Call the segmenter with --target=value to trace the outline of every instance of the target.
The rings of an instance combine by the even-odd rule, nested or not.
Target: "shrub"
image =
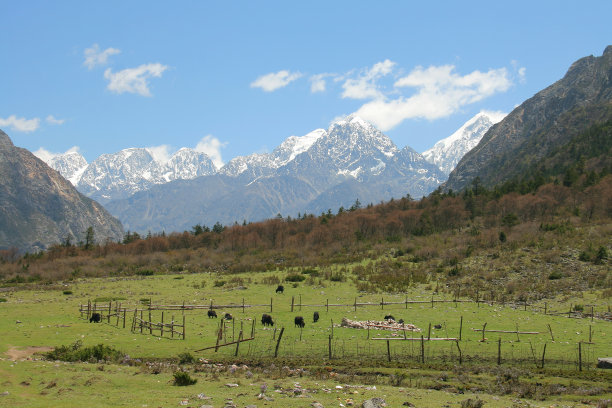
[[[0,298],[0,303],[8,302],[7,301],[7,299],[5,298]]]
[[[88,347],[83,347],[80,340],[68,346],[63,345],[45,354],[45,357],[50,360],[56,360],[72,362],[80,361],[85,362],[93,362],[104,361],[117,362],[123,359],[123,353],[110,346],[106,346],[102,344]]]
[[[181,371],[178,371],[173,374],[174,378],[174,385],[179,386],[185,386],[194,385],[197,381],[197,379],[192,378],[189,374],[189,373]]]
[[[480,398],[473,399],[469,398],[466,400],[464,400],[460,402],[461,407],[464,408],[482,408],[485,403],[484,401],[479,399]]]
[[[178,356],[179,360],[179,364],[190,364],[195,362],[195,358],[194,357],[191,353],[187,352],[183,352],[185,353],[180,353]]]
[[[344,275],[340,273],[334,273],[336,274],[331,274],[329,279],[333,282],[340,282],[344,281]]]
[[[306,277],[300,274],[295,273],[291,273],[285,277],[285,281],[288,282],[301,282],[305,280],[306,278]]]
[[[136,271],[136,275],[143,276],[150,276],[154,275],[154,271],[147,269],[143,270],[140,270]]]
[[[559,271],[554,271],[550,273],[548,277],[549,280],[555,280],[563,278],[563,274]]]
[[[585,311],[584,310],[584,306],[580,304],[576,304],[575,306],[574,304],[573,310],[579,312]]]
[[[216,280],[214,283],[214,287],[221,287],[225,285],[226,281],[222,280]]]
[[[73,291],[71,290],[64,290],[63,293],[65,295],[69,295],[73,294]]]
[[[311,268],[307,268],[302,271],[302,274],[306,274],[314,277],[318,277],[319,276],[319,272],[315,269]]]

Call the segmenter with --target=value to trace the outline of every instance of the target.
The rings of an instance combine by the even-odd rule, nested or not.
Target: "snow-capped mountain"
[[[82,193],[103,203],[116,199],[124,198],[158,184],[162,184],[175,180],[183,180],[216,173],[216,169],[210,158],[206,154],[187,148],[182,148],[175,153],[166,161],[157,161],[147,148],[129,148],[113,154],[104,154],[88,164],[82,156],[74,151],[56,155],[40,154],[40,158],[70,181]]]
[[[277,169],[294,160],[300,154],[308,150],[318,139],[328,133],[323,129],[317,129],[304,136],[291,136],[284,141],[271,153],[258,153],[247,156],[239,156],[231,160],[220,169],[218,173],[234,177],[240,177],[250,181],[254,180],[260,177],[271,175]]]
[[[108,203],[107,208],[122,221],[126,229],[138,231],[185,230],[198,223],[211,225],[218,221],[227,224],[241,220],[255,221],[273,217],[279,213],[292,216],[305,212],[318,213],[343,206],[347,208],[358,199],[365,204],[410,195],[417,198],[430,193],[446,178],[436,166],[429,163],[419,153],[408,147],[401,150],[385,135],[367,122],[355,116],[350,116],[330,125],[327,130],[318,129],[302,137],[291,136],[272,152],[235,158],[225,165],[217,174],[177,183],[166,183],[135,194],[129,198]]]
[[[490,127],[499,122],[507,115],[501,112],[482,111],[469,120],[460,128],[450,136],[438,142],[431,148],[422,153],[423,157],[429,162],[436,165],[448,176],[465,154],[476,146]]]
[[[86,160],[78,151],[72,150],[59,154],[52,154],[42,150],[40,150],[33,153],[39,158],[44,161],[47,165],[60,173],[64,178],[68,180],[75,186],[88,165]]]

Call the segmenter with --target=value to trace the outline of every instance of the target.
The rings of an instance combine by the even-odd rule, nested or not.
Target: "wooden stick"
[[[582,371],[582,351],[581,342],[578,342],[579,360],[579,371]]]
[[[235,357],[236,356],[238,356],[240,342],[242,341],[243,333],[243,332],[244,331],[240,330],[238,340],[236,343]]]
[[[501,363],[501,338],[499,338],[498,341],[498,350],[497,365],[500,365]]]
[[[462,338],[462,326],[463,316],[461,316],[460,321],[459,336],[459,340],[463,339]]]
[[[462,362],[462,353],[459,345],[459,341],[457,340],[455,340],[455,343],[457,347],[459,355],[459,363],[461,366]]]
[[[425,362],[424,345],[424,338],[422,334],[421,337],[421,362],[423,363]]]
[[[540,332],[526,332],[514,331],[494,330],[485,330],[487,332],[508,333],[506,334],[540,334]],[[471,329],[476,332],[480,332],[484,330],[483,329],[473,329],[475,328]]]
[[[546,348],[546,344],[545,342],[543,349],[543,351],[541,361],[541,368],[544,369],[545,357]]]
[[[388,361],[391,362],[390,345],[390,343],[388,339],[386,343],[387,347]]]
[[[485,340],[485,331],[487,323],[485,322],[483,326],[482,333],[482,342],[486,341]]]
[[[221,347],[227,346],[238,343],[236,342],[232,342],[230,343],[222,344],[214,346],[207,347],[202,349],[194,350],[196,352],[213,349]],[[248,338],[240,340],[240,342],[244,342],[254,340],[254,338]]]
[[[284,332],[284,327],[282,327],[280,333],[279,332],[279,337],[277,341],[275,349],[275,353],[274,357],[276,358],[278,355],[278,351],[281,339]]]
[[[552,329],[550,325],[551,324],[547,324],[551,337],[551,338],[553,342],[555,341],[554,338]]]
[[[332,343],[331,339],[332,339],[331,335],[328,335],[328,357],[330,361],[332,358]]]

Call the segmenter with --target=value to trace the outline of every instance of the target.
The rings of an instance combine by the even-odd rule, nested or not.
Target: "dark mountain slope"
[[[109,214],[101,205],[79,193],[73,186],[58,173],[28,151],[14,146],[8,135],[0,130],[0,248],[16,247],[25,251],[33,251],[46,248],[50,245],[60,243],[68,237],[73,241],[83,240],[87,229],[91,226],[94,230],[94,239],[99,243],[107,239],[118,240],[122,238],[123,232],[120,222]]]
[[[612,46],[608,46],[601,57],[585,57],[572,64],[564,78],[538,93],[515,109],[503,120],[489,129],[479,144],[464,157],[450,175],[443,187],[447,190],[462,190],[478,176],[484,185],[489,187],[516,177],[532,165],[545,157],[556,148],[567,143],[574,137],[596,124],[604,122],[611,118],[612,108]]]

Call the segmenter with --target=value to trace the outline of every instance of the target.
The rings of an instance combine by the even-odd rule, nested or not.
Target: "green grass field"
[[[287,281],[284,294],[275,294],[276,284],[261,283],[273,273],[216,276],[215,273],[78,280],[48,288],[34,287],[1,293],[6,302],[0,303],[0,392],[9,391],[0,398],[0,406],[177,406],[182,400],[189,400],[188,407],[209,403],[220,407],[229,396],[238,405],[309,406],[312,401],[320,401],[324,406],[338,406],[351,397],[359,405],[363,399],[384,395],[391,407],[410,400],[415,406],[460,406],[460,402],[477,393],[487,406],[508,407],[523,401],[532,406],[590,406],[587,403],[611,397],[612,375],[595,368],[597,358],[612,355],[612,322],[596,319],[576,319],[516,308],[474,303],[437,303],[361,306],[299,307],[300,298],[303,305],[404,302],[405,299],[431,301],[432,289],[416,286],[406,294],[359,294],[351,282],[320,281],[300,282],[297,287]],[[215,345],[219,319],[208,319],[206,310],[185,310],[186,340],[159,338],[159,333],[131,333],[132,313],[127,314],[126,328],[115,326],[116,318],[111,323],[94,324],[80,318],[79,305],[96,300],[107,306],[110,298],[131,309],[143,307],[142,299],[151,299],[153,304],[247,304],[269,305],[246,308],[216,310],[219,315],[230,311],[236,318],[226,324],[224,341],[236,340],[241,326],[248,338],[255,318],[255,340],[241,343],[236,357],[236,345],[198,352],[196,350]],[[65,363],[51,361],[11,361],[5,353],[11,349],[24,349],[31,346],[61,346],[81,341],[85,347],[102,343],[110,345],[133,358],[168,362],[156,375],[136,365]],[[387,341],[373,340],[374,337],[403,337],[390,331],[333,327],[332,359],[329,359],[329,336],[332,334],[332,323],[339,324],[344,316],[350,320],[382,320],[387,313],[417,326],[422,332],[407,333],[420,341],[390,340],[391,363],[387,356]],[[225,369],[189,368],[199,383],[188,387],[172,387],[172,373],[178,355],[189,351],[195,357],[229,365],[235,362],[248,365],[251,376],[244,369],[231,373]],[[585,293],[580,297],[547,301],[548,310],[568,311],[571,305],[583,305],[585,312],[594,304],[595,313],[607,310],[608,304],[597,293]],[[442,324],[442,330],[432,329],[431,337],[459,337],[460,320],[463,319],[460,347],[464,358],[460,368],[455,341],[424,341],[425,364],[419,363],[422,358],[420,336],[427,337],[429,324]],[[492,385],[502,377],[516,383],[516,389],[502,393]],[[539,332],[539,334],[486,333],[486,341],[482,342],[482,333],[471,329]],[[274,316],[276,330],[262,327],[259,321],[263,312]],[[164,311],[164,322],[173,319],[182,323],[183,311]],[[285,365],[292,368],[305,367],[310,374],[299,376],[280,370]],[[269,386],[267,393],[276,401],[256,400],[263,382]],[[576,392],[551,392],[543,394],[537,388],[565,387]],[[302,315],[306,322],[304,330],[294,327],[294,316]],[[588,342],[591,335],[591,344],[582,344],[582,371],[578,367],[578,342]],[[276,361],[274,351],[281,326],[285,328]],[[308,396],[295,397],[296,381]],[[498,339],[501,339],[501,366],[497,367]],[[546,343],[545,370],[538,367]],[[152,322],[160,322],[161,311],[152,311]],[[198,401],[197,394],[204,393],[214,399]],[[311,322],[315,310],[322,316],[317,323]],[[238,387],[226,387],[226,383],[238,383]],[[527,387],[527,391],[520,391],[519,383]],[[293,313],[290,311],[293,296],[295,303]],[[550,324],[555,341],[553,342],[548,327]],[[272,297],[273,311],[270,313],[269,304]],[[287,273],[276,273],[281,280]],[[226,280],[222,287],[215,281]],[[347,384],[360,388],[343,387]]]

